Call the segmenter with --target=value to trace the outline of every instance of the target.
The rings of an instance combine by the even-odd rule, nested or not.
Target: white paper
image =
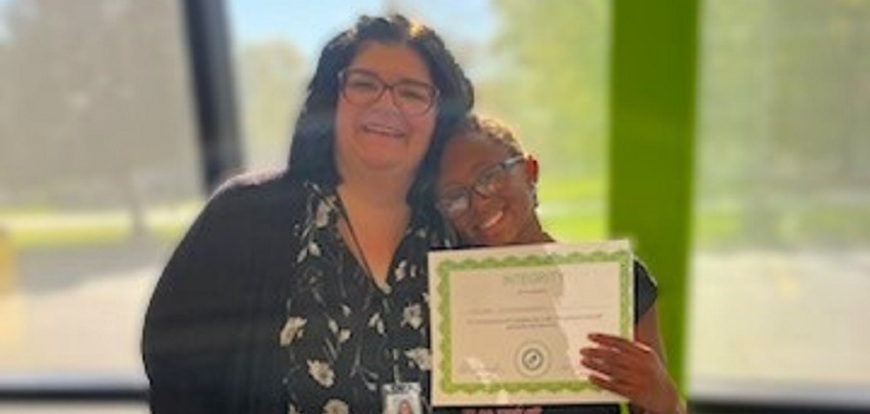
[[[579,349],[590,344],[586,336],[593,331],[631,338],[633,334],[633,257],[627,240],[580,244],[546,244],[431,252],[429,258],[432,351],[433,355],[432,397],[434,406],[576,404],[625,401],[622,397],[597,388],[588,380],[589,370],[580,364]]]

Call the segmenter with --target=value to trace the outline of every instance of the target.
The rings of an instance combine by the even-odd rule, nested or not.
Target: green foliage
[[[857,246],[867,242],[867,236],[870,232],[870,209],[858,199],[852,202],[810,201],[793,199],[784,201],[780,204],[748,206],[731,203],[723,209],[710,207],[699,210],[695,222],[696,230],[695,245],[703,250],[743,248],[750,246],[781,248],[829,247],[833,248]]]
[[[707,1],[703,18],[697,165],[698,239],[699,246],[759,245],[786,246],[829,243],[836,238],[853,243],[870,241],[870,231],[856,237],[853,230],[868,227],[867,217],[844,205],[859,205],[866,209],[870,176],[862,161],[870,151],[866,133],[870,118],[864,116],[870,106],[870,58],[870,33],[862,29],[870,17],[870,2],[845,0],[781,0],[760,2],[752,0]],[[855,224],[849,227],[831,223],[826,218],[842,212]],[[706,205],[733,204],[728,212],[706,210]]]
[[[104,181],[118,187],[117,194],[124,194],[130,178],[142,170],[167,171],[185,166],[191,158],[193,135],[190,131],[189,94],[182,38],[182,25],[173,19],[176,5],[169,2],[118,2],[110,0],[95,0],[78,3],[47,0],[5,1],[0,20],[0,170],[4,185],[12,189],[47,188],[74,180]],[[172,177],[174,183],[186,182]]]
[[[495,112],[516,126],[529,150],[539,155],[546,174],[565,176],[603,176],[606,144],[606,80],[609,13],[608,2],[600,0],[533,2],[518,0],[498,0],[492,4],[501,22],[501,29],[493,47],[499,69],[497,76],[478,81],[477,86],[484,111]]]
[[[179,240],[202,208],[202,200],[188,200],[183,202],[161,205],[150,205],[144,213],[145,234],[136,235],[130,212],[120,209],[95,211],[89,210],[75,212],[61,209],[38,206],[0,209],[0,233],[4,233],[15,249],[20,252],[59,248],[89,246],[105,246],[123,244],[138,236],[144,236],[150,239],[171,242]]]
[[[498,68],[485,77],[475,80],[480,112],[501,116],[515,128],[527,151],[538,157],[541,167],[541,182],[539,188],[540,214],[545,227],[558,239],[568,241],[599,239],[606,235],[607,54],[610,19],[608,2],[600,0],[534,2],[519,0],[496,0],[492,5],[499,19],[499,31],[489,54],[494,56],[488,64]]]
[[[12,233],[11,241],[17,251],[34,250],[67,247],[104,246],[125,243],[131,236],[129,229],[116,226],[92,226],[72,229],[55,229],[35,230],[19,233]]]
[[[269,42],[247,45],[243,48],[238,59],[240,67],[242,96],[244,103],[245,132],[249,139],[256,141],[287,141],[291,110],[295,110],[304,94],[304,87],[301,83],[307,70],[307,65],[305,59],[293,44],[276,40]]]
[[[541,182],[538,188],[538,195],[540,203],[538,210],[545,228],[558,240],[575,242],[601,239],[606,237],[605,187],[603,180],[597,178],[575,179],[560,179],[555,177]]]
[[[293,123],[305,94],[305,87],[304,83],[307,79],[308,65],[303,55],[293,44],[282,40],[276,40],[267,42],[245,45],[237,58],[241,76],[240,84],[244,131],[247,142],[248,158],[253,167],[261,167],[265,164],[283,163],[286,158]]]
[[[606,220],[599,215],[593,215],[585,216],[576,214],[570,215],[562,215],[542,214],[541,219],[544,226],[555,239],[566,242],[579,242],[605,239],[607,231],[606,226]]]

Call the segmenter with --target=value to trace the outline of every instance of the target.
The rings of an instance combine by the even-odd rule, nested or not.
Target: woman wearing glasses
[[[336,36],[324,47],[295,127],[288,170],[269,175],[262,174],[235,178],[214,194],[173,255],[154,292],[144,327],[143,355],[151,386],[151,406],[154,413],[381,413],[386,401],[407,400],[414,412],[428,411],[428,308],[425,304],[427,251],[447,243],[432,193],[439,150],[474,103],[472,87],[439,36],[428,27],[396,15],[384,18],[361,17],[356,26]]]
[[[470,116],[446,145],[440,164],[440,170],[436,186],[438,208],[452,224],[463,244],[469,246],[489,246],[553,242],[553,238],[543,229],[535,209],[537,205],[536,188],[538,177],[538,163],[531,155],[525,155],[516,137],[509,127],[495,119]],[[578,357],[585,366],[596,372],[589,380],[605,389],[621,394],[630,400],[632,412],[671,414],[685,411],[677,390],[661,361],[661,344],[655,307],[656,287],[644,267],[636,261],[635,266],[635,338],[635,342],[607,335],[597,335],[590,338],[598,346],[580,351]],[[592,406],[531,408],[524,411],[551,413],[619,413],[619,408],[615,406]],[[492,412],[491,409],[463,409],[462,414]]]

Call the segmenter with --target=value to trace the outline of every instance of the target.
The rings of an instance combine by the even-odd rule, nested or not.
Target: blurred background
[[[480,111],[508,119],[541,163],[541,212],[551,233],[565,242],[609,237],[611,173],[611,55],[621,44],[612,42],[614,4],[604,0],[456,0],[435,2],[420,0],[311,1],[281,0],[0,0],[0,412],[146,413],[146,388],[138,347],[144,310],[164,262],[217,183],[237,171],[285,165],[291,128],[322,45],[363,13],[403,12],[439,30],[475,83]],[[683,388],[699,412],[870,412],[870,329],[864,320],[870,312],[870,101],[870,0],[706,0],[697,2],[694,72],[692,101],[691,170],[682,180],[692,188],[686,268],[685,327]]]

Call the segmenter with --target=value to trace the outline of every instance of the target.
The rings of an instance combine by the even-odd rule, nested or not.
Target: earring
[[[533,201],[533,203],[534,207],[538,207],[539,203],[537,192],[537,186],[536,184],[532,184],[531,189],[531,194]]]

